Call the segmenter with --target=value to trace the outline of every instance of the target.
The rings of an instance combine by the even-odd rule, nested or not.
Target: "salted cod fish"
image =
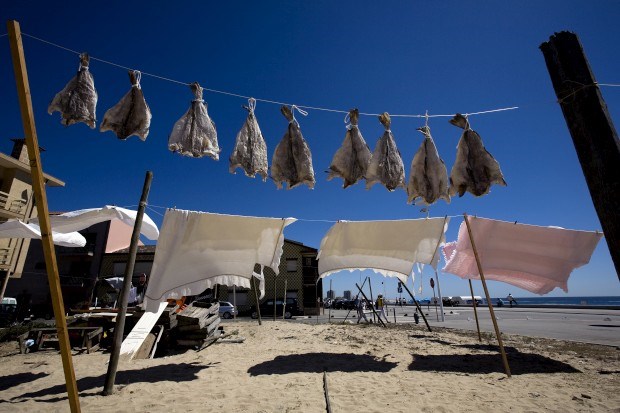
[[[249,113],[241,129],[237,134],[235,147],[229,159],[229,169],[231,173],[235,173],[236,168],[242,168],[247,176],[254,178],[257,173],[262,176],[264,182],[266,181],[268,174],[267,148],[254,112],[254,106],[252,100],[249,106],[243,106]]]
[[[221,150],[218,145],[217,135],[215,124],[209,117],[206,104],[202,98],[202,89],[198,83],[195,82],[189,85],[194,94],[194,98],[189,109],[175,124],[169,138],[168,144],[169,150],[185,156],[189,156],[198,158],[207,155],[215,160],[219,160],[219,154]]]
[[[287,131],[277,146],[272,159],[271,176],[273,178],[278,189],[282,189],[282,182],[288,183],[287,189],[291,189],[302,184],[306,184],[310,189],[314,189],[315,181],[311,152],[301,132],[298,122],[294,119],[293,114],[290,108],[286,106],[281,106],[281,112],[289,122]]]
[[[77,75],[70,80],[62,90],[55,95],[48,107],[48,114],[52,114],[57,111],[61,113],[61,124],[68,126],[81,122],[85,123],[93,129],[96,127],[96,107],[98,96],[94,84],[94,79],[88,68],[89,64],[89,57],[87,53],[82,53],[80,56],[80,66]]]
[[[116,105],[106,111],[100,128],[100,132],[113,131],[119,139],[124,140],[133,135],[137,136],[144,142],[149,134],[150,122],[152,116],[149,107],[146,102],[138,78],[140,75],[138,71],[130,70],[129,73],[131,88]]]
[[[444,161],[440,158],[428,126],[424,126],[416,129],[426,137],[417,151],[412,161],[409,182],[407,187],[408,199],[408,204],[414,202],[426,205],[431,205],[441,198],[450,204],[450,197],[448,193],[448,181],[447,170]]]
[[[385,132],[378,141],[373,153],[371,159],[366,175],[366,189],[370,189],[375,183],[380,182],[390,191],[392,191],[399,187],[405,187],[405,178],[403,161],[397,147],[390,129],[391,121],[388,113],[385,112],[378,118],[385,128]]]
[[[450,184],[449,193],[451,197],[458,193],[461,197],[467,191],[476,196],[481,196],[488,193],[492,184],[507,185],[503,177],[499,164],[485,148],[479,135],[470,128],[467,118],[460,114],[456,114],[449,122],[454,125],[465,130],[464,131],[457,146],[457,153],[455,163],[452,168],[450,176]]]
[[[347,129],[342,145],[335,154],[329,167],[330,171],[327,179],[331,180],[335,177],[339,177],[344,180],[343,189],[354,184],[365,176],[372,155],[368,146],[362,135],[358,125],[359,109],[353,109],[349,111],[350,124]]]

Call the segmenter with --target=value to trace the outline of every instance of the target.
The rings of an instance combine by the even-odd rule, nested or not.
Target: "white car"
[[[238,315],[238,311],[234,305],[229,302],[220,301],[219,304],[219,313],[221,317],[225,319],[229,319],[233,317],[234,316]]]

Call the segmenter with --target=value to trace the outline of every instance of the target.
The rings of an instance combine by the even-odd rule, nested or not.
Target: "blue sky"
[[[198,81],[203,87],[295,104],[347,110],[357,106],[361,112],[403,114],[447,114],[519,106],[518,110],[470,117],[470,122],[501,166],[508,187],[493,187],[490,194],[476,199],[470,194],[431,206],[430,216],[469,214],[496,219],[585,230],[601,230],[567,127],[555,96],[539,45],[556,31],[569,30],[578,33],[598,82],[620,83],[620,25],[620,2],[563,1],[534,2],[395,2],[268,1],[264,2],[151,2],[147,5],[112,1],[100,5],[66,0],[61,7],[51,2],[25,1],[2,5],[0,20],[17,19],[23,32],[114,63],[183,82]],[[145,143],[134,137],[121,142],[110,132],[101,133],[82,124],[63,127],[58,114],[47,115],[47,104],[76,72],[79,60],[74,54],[26,37],[24,43],[39,141],[46,151],[41,157],[45,171],[65,181],[67,187],[48,189],[50,211],[63,211],[113,204],[124,206],[137,205],[147,169],[155,174],[148,203],[156,206],[255,216],[294,217],[311,220],[360,220],[422,218],[420,207],[407,205],[404,190],[389,192],[378,184],[367,192],[362,182],[343,191],[341,179],[326,181],[326,171],[346,132],[342,114],[310,110],[307,117],[296,116],[312,152],[317,182],[315,189],[277,190],[273,182],[228,173],[228,158],[246,115],[243,99],[205,91],[209,113],[217,126],[221,160],[189,159],[167,151],[167,139],[175,121],[185,113],[193,96],[187,86],[143,75],[142,88],[153,115],[150,134]],[[620,295],[620,286],[605,241],[600,242],[588,265],[575,271],[569,279],[569,295]],[[0,151],[11,152],[10,138],[23,136],[7,36],[0,38],[0,51],[4,64],[0,65],[0,122],[3,126]],[[97,118],[100,123],[106,110],[117,102],[130,87],[125,70],[94,60],[90,66],[99,95]],[[392,129],[408,174],[412,157],[423,138],[416,130],[424,120],[393,118]],[[271,156],[288,125],[276,105],[258,102],[256,113]],[[450,170],[461,131],[441,117],[429,122],[439,153]],[[331,223],[302,221],[288,227],[285,236],[317,248]],[[442,295],[468,295],[468,282],[449,274],[440,274]],[[372,150],[384,129],[375,117],[361,117],[359,127]],[[620,88],[602,88],[613,121],[620,119]],[[527,292],[501,283],[489,282],[491,296],[530,296]],[[364,276],[358,272],[330,277],[338,294]],[[396,280],[373,277],[373,286],[395,297]],[[454,241],[461,218],[454,218],[446,236]],[[431,296],[428,269],[423,278],[423,296]],[[163,208],[147,212],[160,225]],[[557,288],[550,295],[566,295]],[[483,293],[479,282],[475,294]]]

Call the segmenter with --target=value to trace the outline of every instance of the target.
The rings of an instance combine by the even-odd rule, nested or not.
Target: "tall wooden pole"
[[[470,278],[469,281],[470,292],[472,297],[472,303],[474,311],[475,318],[479,340],[480,342],[482,341],[481,336],[481,334],[479,324],[479,320],[477,314],[477,310],[476,301],[474,297],[474,293],[472,283]]]
[[[576,34],[569,32],[560,32],[551,36],[549,41],[541,44],[540,48],[544,56],[554,89],[572,138],[590,193],[596,211],[619,279],[620,273],[620,142],[604,101],[580,42]]]
[[[20,27],[17,21],[7,21],[11,52],[23,125],[30,163],[33,187],[41,232],[41,238],[57,331],[70,408],[72,413],[81,412],[78,392],[71,354],[70,344],[64,311],[64,306],[56,258],[49,219],[49,214],[44,182],[37,135],[34,118],[26,65],[23,48]]]
[[[429,332],[431,332],[432,331],[430,326],[425,316],[423,311],[420,306],[418,302],[415,298],[413,294],[406,285],[406,283],[402,283],[402,285],[405,289],[412,299],[417,308],[421,315],[426,325]]]
[[[285,317],[286,311],[287,291],[287,280],[285,277],[283,300],[283,309],[282,318],[284,321]]]
[[[335,301],[333,292],[332,287],[332,281],[330,278],[330,286],[329,290],[331,295],[331,301],[328,313],[328,323],[331,323],[331,310]]]
[[[480,259],[475,244],[467,214],[464,214],[464,218],[467,228],[470,241],[471,242],[479,273],[487,301],[491,317],[494,327],[506,373],[508,377],[511,377],[510,367],[509,366],[502,339],[492,305],[490,296],[487,287],[481,264]],[[473,300],[473,293],[472,298]]]
[[[261,315],[260,310],[260,304],[258,294],[258,289],[256,285],[256,281],[255,277],[252,277],[252,281],[254,289],[256,305],[256,307],[258,318],[258,324],[261,325],[262,325]]]
[[[130,243],[129,255],[123,281],[118,314],[117,314],[112,347],[104,386],[103,395],[109,395],[113,393],[114,389],[114,384],[117,371],[124,331],[128,300],[131,287],[131,281],[134,270],[144,212],[146,205],[153,175],[151,171],[147,171],[140,201]]]

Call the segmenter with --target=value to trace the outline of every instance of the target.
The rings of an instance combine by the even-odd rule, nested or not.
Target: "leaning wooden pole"
[[[383,321],[379,316],[376,311],[374,307],[371,302],[371,308],[373,312],[373,314],[377,317],[378,321],[382,324],[383,327],[386,327],[386,325]],[[357,283],[355,284],[359,291],[362,295],[367,302],[368,300],[368,299],[364,292],[362,290],[360,286]]]
[[[619,279],[620,275],[620,208],[620,141],[582,46],[576,34],[569,32],[560,32],[551,36],[549,41],[541,44],[540,48],[544,56],[556,95],[572,138],[609,250]]]
[[[464,218],[467,228],[470,241],[471,242],[479,273],[482,283],[491,317],[494,327],[506,373],[508,377],[511,377],[511,373],[500,332],[493,308],[483,272],[479,256],[475,244],[467,214],[464,214]],[[472,292],[472,299],[475,300]]]
[[[415,298],[413,294],[406,285],[406,283],[402,283],[401,285],[403,286],[408,293],[412,299],[417,308],[421,315],[426,325],[429,332],[431,332],[432,331],[430,326],[425,316],[423,311],[420,306],[418,302]]]
[[[472,284],[471,279],[468,279],[469,283],[470,291],[472,299],[472,304],[474,311],[475,318],[479,340],[480,342],[482,341],[481,336],[480,328],[479,325],[479,321],[477,313],[477,307],[475,298]]]
[[[17,87],[21,113],[31,170],[32,182],[40,225],[42,246],[44,254],[53,309],[58,333],[59,343],[69,402],[71,412],[80,412],[79,397],[71,354],[70,344],[64,311],[64,306],[58,270],[52,235],[40,156],[32,105],[28,78],[19,23],[15,21],[7,21],[13,65]]]
[[[133,275],[144,213],[147,202],[153,175],[151,171],[147,171],[140,201],[130,243],[128,262],[125,270],[120,299],[119,310],[116,319],[112,347],[103,390],[102,395],[111,395],[114,391],[114,384],[117,371],[121,348],[124,334],[125,322],[129,294],[131,287],[131,280]]]
[[[255,277],[252,277],[252,281],[254,289],[256,305],[256,307],[258,318],[258,324],[262,326],[262,322],[260,310],[260,305],[258,293],[258,289],[256,285],[256,281]]]

